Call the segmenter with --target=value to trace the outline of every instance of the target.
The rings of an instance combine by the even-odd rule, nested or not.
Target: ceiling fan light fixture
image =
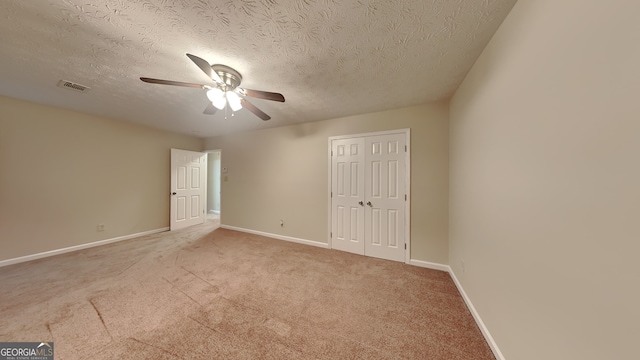
[[[229,104],[229,105],[233,111],[237,111],[241,109],[242,107],[241,100],[239,96],[234,92],[233,91],[229,91],[227,92],[226,93],[226,98]]]
[[[283,94],[265,91],[239,88],[243,77],[239,72],[228,66],[220,64],[210,64],[206,60],[191,54],[186,54],[188,58],[210,78],[216,83],[213,86],[200,84],[150,78],[144,77],[140,77],[141,81],[148,83],[187,87],[202,89],[207,89],[206,95],[211,102],[202,113],[206,115],[211,115],[215,114],[217,110],[224,110],[228,104],[232,111],[232,117],[234,112],[244,108],[258,117],[263,120],[268,120],[272,118],[243,97],[250,97],[274,101],[285,102]]]
[[[208,98],[217,109],[221,110],[225,107],[226,103],[225,93],[220,89],[218,88],[213,88],[207,91],[207,96]]]

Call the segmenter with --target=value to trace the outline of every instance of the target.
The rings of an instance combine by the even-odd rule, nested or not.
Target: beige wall
[[[206,140],[205,149],[222,149],[222,166],[228,168],[227,181],[222,182],[221,220],[223,224],[270,233],[327,243],[328,231],[328,206],[327,199],[328,177],[328,137],[333,136],[407,128],[411,128],[412,185],[411,244],[412,258],[420,260],[447,264],[448,258],[448,199],[448,103],[433,104],[317,122],[213,138]],[[283,229],[278,225],[281,218],[285,223]]]
[[[0,97],[0,260],[18,257],[165,227],[169,226],[169,187],[170,147],[200,151],[204,140],[169,133],[127,123],[4,97]],[[96,232],[97,224],[106,224],[106,232]]]
[[[640,23],[640,1],[519,0],[452,100],[450,138],[450,264],[507,359],[529,360],[548,359],[639,359],[640,317],[640,289],[638,285],[640,245]]]

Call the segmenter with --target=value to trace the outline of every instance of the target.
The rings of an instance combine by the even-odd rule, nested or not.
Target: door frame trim
[[[328,148],[327,152],[328,164],[328,186],[327,195],[328,203],[327,207],[328,211],[328,223],[327,240],[328,248],[333,249],[332,244],[332,207],[331,209],[332,198],[331,194],[332,188],[332,158],[331,154],[332,148],[332,141],[336,140],[374,136],[382,135],[401,134],[405,134],[405,143],[407,147],[405,154],[405,188],[407,199],[405,202],[405,242],[406,246],[404,263],[409,264],[411,257],[411,215],[410,211],[411,195],[411,188],[410,184],[411,176],[411,145],[410,140],[411,128],[405,128],[403,129],[398,129],[374,132],[350,134],[328,137]]]

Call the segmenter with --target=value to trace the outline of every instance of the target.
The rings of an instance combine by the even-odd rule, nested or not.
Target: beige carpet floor
[[[222,229],[213,230],[215,221],[200,226],[153,235],[40,260],[0,268],[0,341],[54,341],[57,360],[71,359],[495,359],[448,273]]]

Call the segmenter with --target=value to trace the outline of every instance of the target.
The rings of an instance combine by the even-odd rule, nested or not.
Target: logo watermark
[[[0,360],[54,360],[54,342],[0,342]]]

